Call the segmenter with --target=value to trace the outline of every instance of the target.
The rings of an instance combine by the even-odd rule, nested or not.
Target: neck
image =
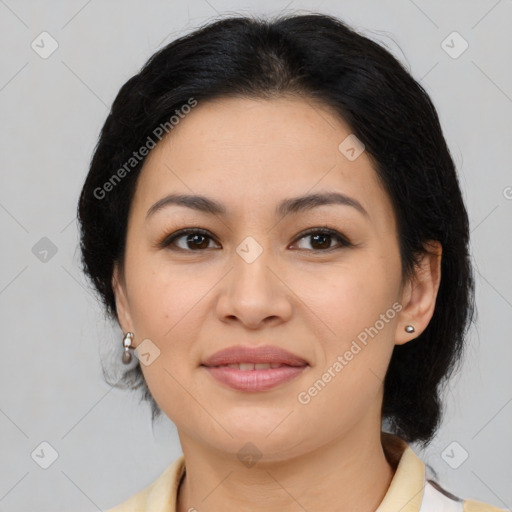
[[[180,432],[180,438],[186,462],[186,473],[178,491],[177,512],[196,510],[211,512],[221,510],[228,512],[246,509],[256,512],[294,512],[298,510],[333,510],[333,503],[336,510],[357,510],[361,512],[372,512],[376,510],[386,494],[394,474],[394,463],[389,464],[381,442],[381,432],[374,429],[371,437],[361,431],[345,433],[342,437],[291,459],[272,461],[262,459],[250,467],[244,466],[235,454],[220,453],[198,444]]]

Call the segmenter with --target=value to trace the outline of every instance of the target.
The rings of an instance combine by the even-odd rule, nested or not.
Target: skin
[[[434,242],[411,278],[402,279],[396,222],[391,201],[379,182],[366,151],[351,162],[337,147],[351,132],[350,127],[326,107],[300,97],[282,97],[270,100],[226,98],[200,103],[147,155],[130,209],[124,267],[116,266],[113,278],[120,327],[134,333],[133,346],[148,338],[161,352],[149,365],[141,364],[145,379],[158,405],[176,425],[186,462],[186,474],[179,491],[177,510],[223,511],[376,510],[387,491],[395,470],[385,458],[380,436],[383,381],[394,345],[410,342],[425,329],[432,316],[440,279],[441,246]],[[217,350],[238,345],[278,345],[304,358],[310,364],[298,378],[264,392],[240,392],[220,384],[199,365]],[[364,330],[374,324],[396,302],[403,308],[308,404],[298,403],[298,394],[309,389]],[[338,191],[356,199],[367,212],[366,216],[348,205],[326,205],[276,218],[274,206],[283,199],[314,193]],[[227,215],[214,215],[175,205],[164,207],[146,219],[149,208],[168,193],[201,194],[225,204]],[[157,244],[167,235],[187,227],[201,227],[212,234],[195,242],[185,235],[164,249]],[[250,264],[235,251],[248,235],[256,239],[263,252]],[[314,234],[300,235],[305,229],[327,226],[349,239],[353,246],[343,246],[333,237],[315,239]],[[236,454],[249,441],[261,452],[261,459],[252,468],[243,464]],[[405,333],[404,326],[413,324],[415,333]]]

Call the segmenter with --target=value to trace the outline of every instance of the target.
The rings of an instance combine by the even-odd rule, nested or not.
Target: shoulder
[[[150,487],[146,488],[132,496],[120,504],[114,507],[107,510],[106,512],[145,512],[147,506],[145,506]]]
[[[505,509],[498,508],[488,504],[479,501],[473,500],[463,500],[463,512],[506,512]]]
[[[423,502],[420,512],[427,512],[431,511],[442,512],[508,512],[503,509],[479,501],[468,499],[463,500],[450,493],[444,489],[436,482],[429,480],[425,484]]]
[[[178,486],[185,471],[184,457],[182,454],[160,474],[157,479],[150,484],[115,507],[106,510],[106,512],[175,512],[176,499]]]

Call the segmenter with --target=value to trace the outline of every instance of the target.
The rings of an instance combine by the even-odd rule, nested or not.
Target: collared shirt
[[[398,437],[382,432],[382,443],[387,458],[391,465],[396,469],[390,485],[381,503],[375,512],[506,512],[505,510],[474,500],[462,500],[439,490],[437,484],[427,479],[425,465],[416,455],[410,446]],[[154,482],[119,505],[106,512],[176,512],[177,495],[179,486],[185,473],[185,460],[183,454],[168,466]]]

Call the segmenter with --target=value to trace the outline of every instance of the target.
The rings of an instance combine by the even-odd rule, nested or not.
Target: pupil
[[[189,243],[192,239],[192,243],[193,243],[195,248],[202,247],[202,244],[198,243],[197,242],[198,238],[205,238],[204,236],[199,234],[200,235],[190,235],[189,238]],[[204,244],[204,241],[203,242]]]
[[[203,248],[205,236],[199,234],[197,235],[189,235],[188,240],[189,244],[191,242],[196,248],[200,247]],[[316,234],[318,235],[313,235],[314,242],[312,243],[317,244],[320,239],[319,245],[323,248],[326,244],[329,245],[327,241],[330,237],[330,235]],[[201,244],[201,239],[203,239],[203,244]]]
[[[319,235],[315,235],[312,237],[316,240],[318,240],[319,237],[321,241],[323,239],[324,241],[329,238],[330,235],[326,235],[320,234]],[[320,244],[321,246],[326,245],[324,244]],[[327,246],[329,245],[327,242]]]

